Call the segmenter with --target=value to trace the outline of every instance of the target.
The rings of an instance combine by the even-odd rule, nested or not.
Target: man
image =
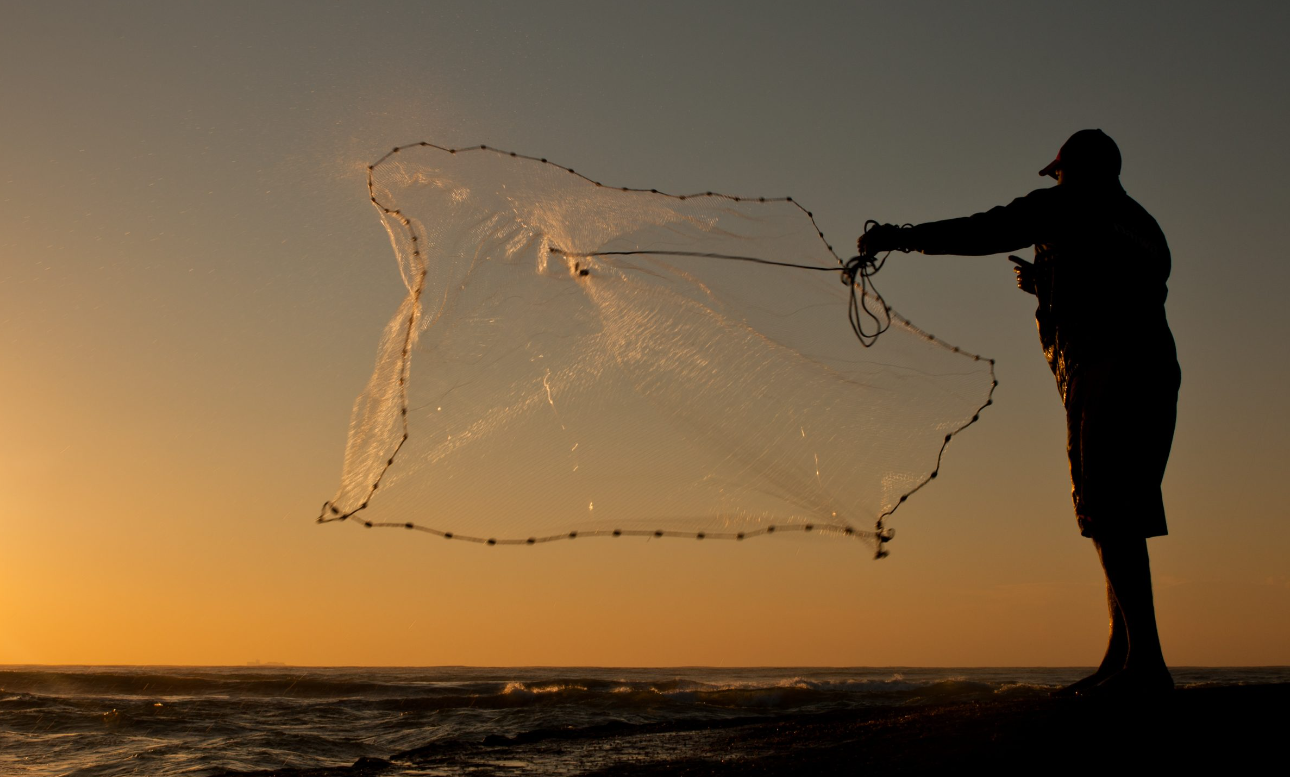
[[[1018,287],[1039,298],[1036,316],[1041,343],[1067,412],[1069,454],[1075,511],[1081,534],[1093,540],[1105,572],[1110,620],[1110,644],[1096,673],[1063,690],[1077,694],[1118,692],[1152,693],[1170,691],[1174,684],[1163,657],[1156,626],[1146,538],[1168,534],[1160,486],[1173,439],[1180,372],[1164,306],[1171,260],[1165,237],[1154,219],[1124,191],[1119,182],[1121,159],[1117,145],[1099,129],[1075,132],[1040,175],[1054,177],[1058,184],[973,216],[904,227],[887,224],[874,227],[858,240],[861,256],[892,250],[983,256],[1035,246],[1034,264],[1015,257]]]

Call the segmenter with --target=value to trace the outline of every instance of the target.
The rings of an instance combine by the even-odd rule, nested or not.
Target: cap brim
[[[1056,179],[1057,177],[1056,172],[1060,166],[1060,159],[1054,159],[1051,163],[1038,172],[1040,176],[1048,176]]]

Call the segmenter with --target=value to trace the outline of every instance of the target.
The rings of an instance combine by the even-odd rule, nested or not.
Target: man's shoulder
[[[1035,211],[1048,211],[1065,207],[1069,200],[1068,192],[1064,192],[1060,186],[1055,186],[1036,189],[1025,195],[1015,198],[1007,207],[1011,209]]]

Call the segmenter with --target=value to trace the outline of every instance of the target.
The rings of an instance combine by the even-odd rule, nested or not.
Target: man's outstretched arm
[[[1042,233],[1048,201],[1053,195],[1053,189],[1041,189],[1004,206],[970,216],[903,227],[887,224],[875,226],[859,239],[858,245],[861,255],[871,255],[891,250],[918,251],[926,254],[943,255],[982,256],[1019,250],[1036,242],[1036,235]]]

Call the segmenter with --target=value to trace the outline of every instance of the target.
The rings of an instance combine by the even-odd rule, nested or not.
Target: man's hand
[[[1018,288],[1030,294],[1036,294],[1036,273],[1034,264],[1014,255],[1011,255],[1007,258],[1016,265],[1014,268]]]
[[[872,257],[878,254],[900,248],[900,228],[893,224],[875,224],[859,237],[857,243],[858,255],[866,257]]]

